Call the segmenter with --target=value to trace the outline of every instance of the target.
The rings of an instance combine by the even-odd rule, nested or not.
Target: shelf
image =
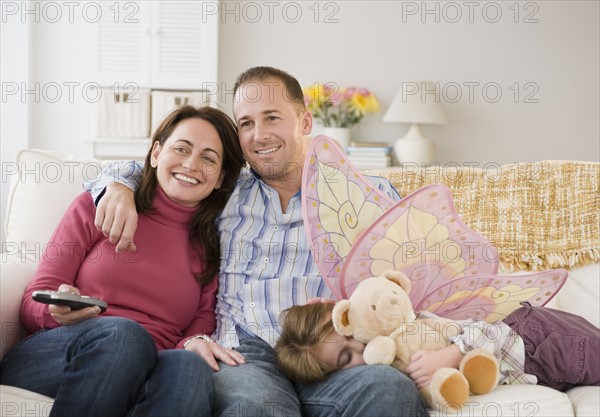
[[[84,143],[90,143],[92,146],[92,152],[94,157],[104,159],[128,159],[143,160],[145,157],[150,147],[151,139],[149,138],[87,138]]]
[[[145,144],[149,146],[151,138],[91,138],[84,141],[87,143],[95,143],[116,144],[120,145],[125,144],[132,144],[134,145]]]

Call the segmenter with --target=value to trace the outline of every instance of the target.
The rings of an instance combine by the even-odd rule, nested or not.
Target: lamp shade
[[[446,120],[434,83],[430,81],[412,81],[410,82],[404,82],[396,94],[383,119],[384,122],[394,122],[424,124],[445,124]]]

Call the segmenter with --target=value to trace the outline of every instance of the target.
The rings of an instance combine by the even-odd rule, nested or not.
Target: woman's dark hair
[[[195,275],[196,279],[203,285],[211,281],[218,273],[220,265],[220,250],[219,239],[216,224],[216,219],[223,209],[235,187],[240,172],[245,163],[240,146],[235,124],[226,114],[217,109],[209,107],[195,107],[187,105],[178,108],[166,116],[153,134],[151,146],[146,158],[139,187],[135,193],[135,201],[138,213],[153,211],[152,205],[158,183],[155,169],[151,165],[152,150],[156,141],[162,146],[171,135],[179,123],[185,120],[195,118],[205,120],[215,128],[221,140],[223,149],[222,180],[220,188],[212,191],[201,203],[190,224],[190,242],[200,259],[205,260],[206,268]]]

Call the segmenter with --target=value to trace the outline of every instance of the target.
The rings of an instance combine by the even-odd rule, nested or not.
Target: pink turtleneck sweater
[[[29,332],[61,326],[49,315],[48,306],[30,299],[32,292],[38,290],[56,290],[63,283],[77,287],[83,295],[95,296],[108,302],[108,310],[100,316],[117,316],[131,319],[142,325],[152,336],[159,350],[180,347],[187,338],[200,334],[212,335],[216,325],[215,311],[217,279],[202,287],[196,281],[192,273],[200,271],[205,264],[196,257],[189,244],[188,224],[196,208],[183,207],[170,200],[158,186],[154,202],[155,212],[140,215],[135,237],[137,251],[116,254],[115,248],[94,225],[95,207],[91,197],[86,191],[77,197],[66,212],[45,249],[37,271],[25,292],[21,309],[21,322]]]

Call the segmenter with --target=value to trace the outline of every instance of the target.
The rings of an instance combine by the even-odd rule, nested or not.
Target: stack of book
[[[389,167],[393,165],[391,151],[392,153],[392,147],[388,144],[384,142],[351,142],[349,147],[347,149],[348,158],[357,169],[373,169]]]

